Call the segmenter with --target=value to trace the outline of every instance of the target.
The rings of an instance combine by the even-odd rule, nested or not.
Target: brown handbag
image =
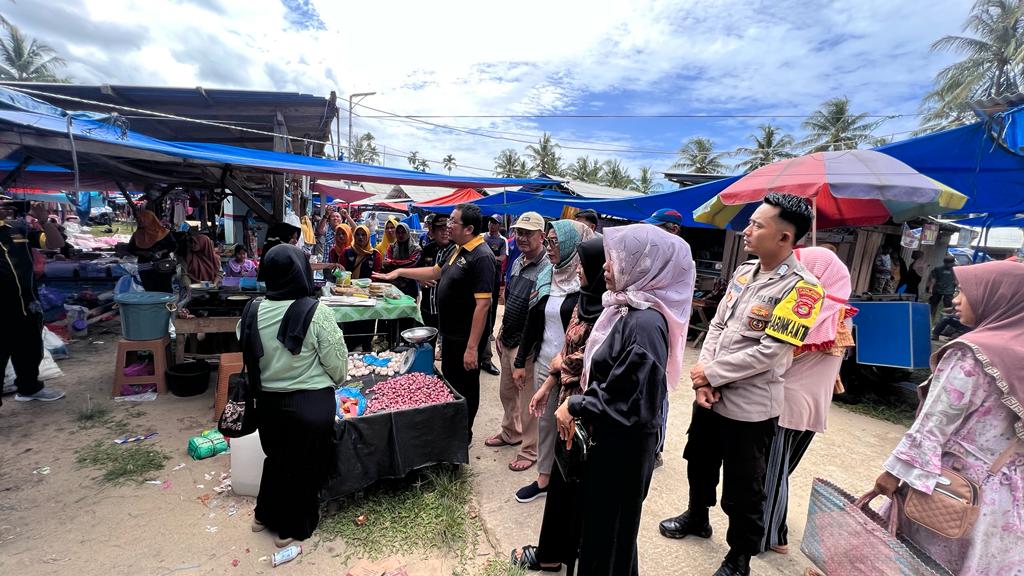
[[[903,514],[911,521],[940,535],[952,539],[959,539],[968,534],[979,516],[981,487],[958,471],[944,466],[931,495],[907,486],[901,505]],[[1009,460],[1020,443],[1014,440],[993,463],[989,470],[990,475],[996,475]]]

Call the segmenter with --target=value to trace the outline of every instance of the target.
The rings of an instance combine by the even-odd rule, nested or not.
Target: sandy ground
[[[230,472],[228,455],[196,462],[186,455],[187,438],[212,425],[213,391],[193,398],[166,397],[131,408],[109,399],[117,334],[93,334],[88,340],[71,343],[71,358],[59,362],[66,376],[51,383],[67,390],[67,399],[52,403],[17,403],[9,395],[0,411],[0,574],[150,575],[243,574],[343,574],[355,562],[343,560],[344,542],[310,539],[301,558],[277,569],[259,560],[275,550],[269,535],[250,532],[254,498],[212,493],[222,473]],[[715,537],[707,541],[670,541],[657,534],[657,521],[680,512],[686,501],[685,462],[681,460],[692,392],[682,386],[673,394],[665,466],[657,470],[644,510],[640,538],[641,572],[648,575],[712,574],[725,552],[725,518],[717,508],[714,512]],[[484,447],[481,440],[496,431],[501,414],[496,377],[485,375],[482,386],[482,404],[470,456],[484,536],[478,553],[481,562],[494,553],[505,557],[514,546],[535,542],[545,500],[520,505],[513,499],[514,490],[534,479],[535,470],[513,474],[506,467],[514,451]],[[797,543],[802,533],[810,483],[814,476],[825,476],[857,493],[870,487],[887,452],[897,443],[901,428],[833,407],[829,432],[814,441],[794,481],[790,534]],[[96,472],[75,468],[75,449],[97,439],[112,439],[116,436],[106,428],[81,429],[74,417],[90,398],[132,423],[134,432],[159,432],[151,441],[174,456],[152,480],[169,481],[170,487],[150,484],[103,488],[95,479]],[[755,575],[799,574],[808,563],[796,549],[786,557],[767,553],[753,562]],[[406,558],[409,575],[451,575],[457,564],[446,558]]]

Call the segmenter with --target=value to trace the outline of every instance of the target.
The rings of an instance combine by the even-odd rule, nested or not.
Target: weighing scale
[[[408,329],[401,332],[401,337],[412,347],[406,354],[400,372],[403,374],[411,372],[422,373],[430,375],[434,375],[434,350],[431,343],[436,337],[439,331],[435,328],[425,326]]]

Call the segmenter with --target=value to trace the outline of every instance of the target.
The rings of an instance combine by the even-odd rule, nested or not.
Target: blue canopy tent
[[[163,141],[128,130],[122,119],[98,118],[94,115],[71,114],[13,90],[0,87],[0,142],[23,147],[22,157],[7,157],[15,163],[30,155],[66,169],[70,168],[75,154],[93,158],[88,170],[81,168],[82,174],[122,176],[127,180],[163,183],[174,174],[187,174],[194,178],[210,180],[203,168],[247,169],[273,173],[284,173],[336,180],[462,188],[479,188],[553,184],[553,180],[545,178],[521,178],[515,179],[445,175],[384,167],[218,144]],[[16,181],[28,186],[36,172],[29,167]],[[145,168],[124,164],[124,160],[143,160],[148,164]]]
[[[1024,157],[1013,153],[993,138],[987,123],[979,122],[973,124],[882,146],[875,149],[902,161],[918,171],[968,196],[967,204],[952,214],[986,214],[998,216],[1024,212]]]
[[[685,226],[708,228],[709,225],[695,222],[692,217],[692,211],[714,196],[739,177],[732,177],[678,190],[611,200],[590,199],[568,195],[549,189],[534,191],[530,188],[524,188],[516,191],[498,192],[474,202],[486,213],[520,214],[529,211],[535,211],[546,217],[556,218],[560,216],[564,207],[568,205],[580,209],[592,209],[601,214],[631,220],[643,220],[661,208],[677,209],[683,216]],[[424,206],[430,210],[440,212],[451,210],[455,206]]]

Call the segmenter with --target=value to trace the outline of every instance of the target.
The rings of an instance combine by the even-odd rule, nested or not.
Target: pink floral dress
[[[885,469],[915,488],[930,494],[935,486],[942,465],[957,469],[981,486],[981,513],[971,533],[960,540],[948,539],[907,521],[900,525],[905,534],[953,573],[964,576],[1024,576],[1024,443],[1018,443],[1018,448],[1007,464],[994,476],[989,474],[990,465],[1016,438],[1013,427],[1018,417],[1003,403],[995,378],[968,345],[957,345],[943,356],[933,374],[930,392],[918,417],[885,464]]]

